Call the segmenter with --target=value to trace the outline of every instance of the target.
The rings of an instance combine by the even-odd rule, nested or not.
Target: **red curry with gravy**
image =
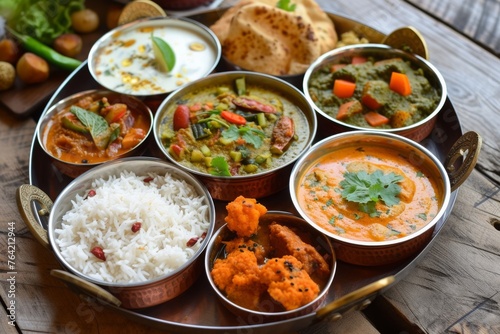
[[[85,96],[72,105],[55,114],[43,129],[42,142],[47,151],[54,157],[65,162],[81,164],[101,163],[120,156],[131,150],[145,139],[151,126],[151,117],[138,108],[134,108],[124,103],[111,103],[107,97],[99,97]]]

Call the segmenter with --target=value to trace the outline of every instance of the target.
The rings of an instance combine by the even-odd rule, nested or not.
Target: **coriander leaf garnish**
[[[265,133],[257,129],[247,126],[242,126],[238,127],[235,125],[230,125],[229,128],[222,132],[222,137],[232,140],[236,140],[241,137],[248,143],[253,145],[256,148],[260,148],[263,142],[263,137],[265,137]]]
[[[344,173],[344,180],[340,181],[340,185],[343,189],[341,193],[342,197],[348,201],[358,203],[361,211],[368,213],[373,217],[381,215],[376,209],[376,203],[381,199],[388,207],[399,203],[399,195],[401,191],[401,187],[397,183],[403,179],[403,177],[393,172],[385,174],[380,170],[377,170],[370,174],[365,171],[353,172],[348,172]]]
[[[224,157],[218,156],[219,157],[214,157],[211,162],[211,166],[209,169],[210,174],[216,176],[231,176],[230,172],[229,171],[229,166],[227,162]]]
[[[286,11],[292,12],[295,10],[296,6],[297,5],[290,2],[292,1],[288,0],[278,0],[276,7]]]
[[[109,143],[112,132],[106,120],[101,116],[95,113],[86,110],[80,107],[76,106],[71,106],[70,111],[77,116],[80,121],[90,132],[92,138],[96,146],[100,149],[106,149]]]

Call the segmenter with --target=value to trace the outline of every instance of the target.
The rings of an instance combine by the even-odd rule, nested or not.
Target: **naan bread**
[[[276,75],[298,74],[304,73],[310,64],[319,56],[335,47],[337,40],[337,35],[333,24],[330,19],[313,0],[292,0],[296,5],[295,11],[289,12],[276,7],[277,0],[243,0],[234,6],[228,9],[220,19],[210,27],[220,40],[225,58],[241,68]]]

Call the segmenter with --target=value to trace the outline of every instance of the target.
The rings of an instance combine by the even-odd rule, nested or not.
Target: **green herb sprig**
[[[403,177],[393,172],[385,174],[380,170],[377,170],[370,174],[365,171],[353,172],[348,172],[344,173],[344,180],[340,181],[340,185],[343,189],[341,193],[342,197],[348,201],[358,203],[360,211],[366,212],[373,217],[381,215],[375,208],[376,203],[381,200],[388,206],[392,206],[399,203],[399,195],[401,191],[401,187],[397,183],[403,179]]]
[[[263,142],[263,138],[265,137],[265,133],[258,129],[247,126],[242,126],[238,127],[232,124],[229,128],[222,132],[222,137],[232,140],[236,140],[241,137],[248,143],[253,145],[256,148],[260,148]]]
[[[224,157],[218,156],[219,157],[214,157],[211,162],[211,167],[209,168],[209,172],[211,175],[218,176],[231,176],[230,172],[229,171],[229,166],[227,162]]]

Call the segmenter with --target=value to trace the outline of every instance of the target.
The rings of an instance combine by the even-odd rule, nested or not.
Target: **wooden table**
[[[499,2],[493,0],[480,2],[453,0],[440,1],[360,0],[348,2],[319,0],[320,5],[326,10],[364,23],[386,34],[397,28],[408,25],[416,27],[427,40],[431,61],[442,73],[447,83],[449,96],[455,108],[464,132],[474,130],[483,136],[483,147],[476,167],[466,182],[461,186],[453,212],[429,252],[407,276],[375,300],[372,305],[362,312],[354,312],[346,319],[325,326],[325,333],[422,333],[500,333],[500,111],[500,61],[498,57],[498,44],[500,32],[498,25]],[[52,252],[42,247],[33,237],[22,220],[16,205],[15,192],[20,185],[28,182],[30,148],[36,123],[33,119],[19,119],[0,106],[0,182],[2,191],[0,195],[0,226],[2,234],[0,241],[2,314],[0,328],[1,333],[161,333],[144,324],[137,323],[98,304],[93,304],[81,299],[58,280],[49,275],[49,270],[59,266]],[[9,324],[9,316],[15,316],[15,327]],[[9,231],[15,233],[15,243],[9,238]],[[8,254],[14,254],[13,261],[9,263]]]

